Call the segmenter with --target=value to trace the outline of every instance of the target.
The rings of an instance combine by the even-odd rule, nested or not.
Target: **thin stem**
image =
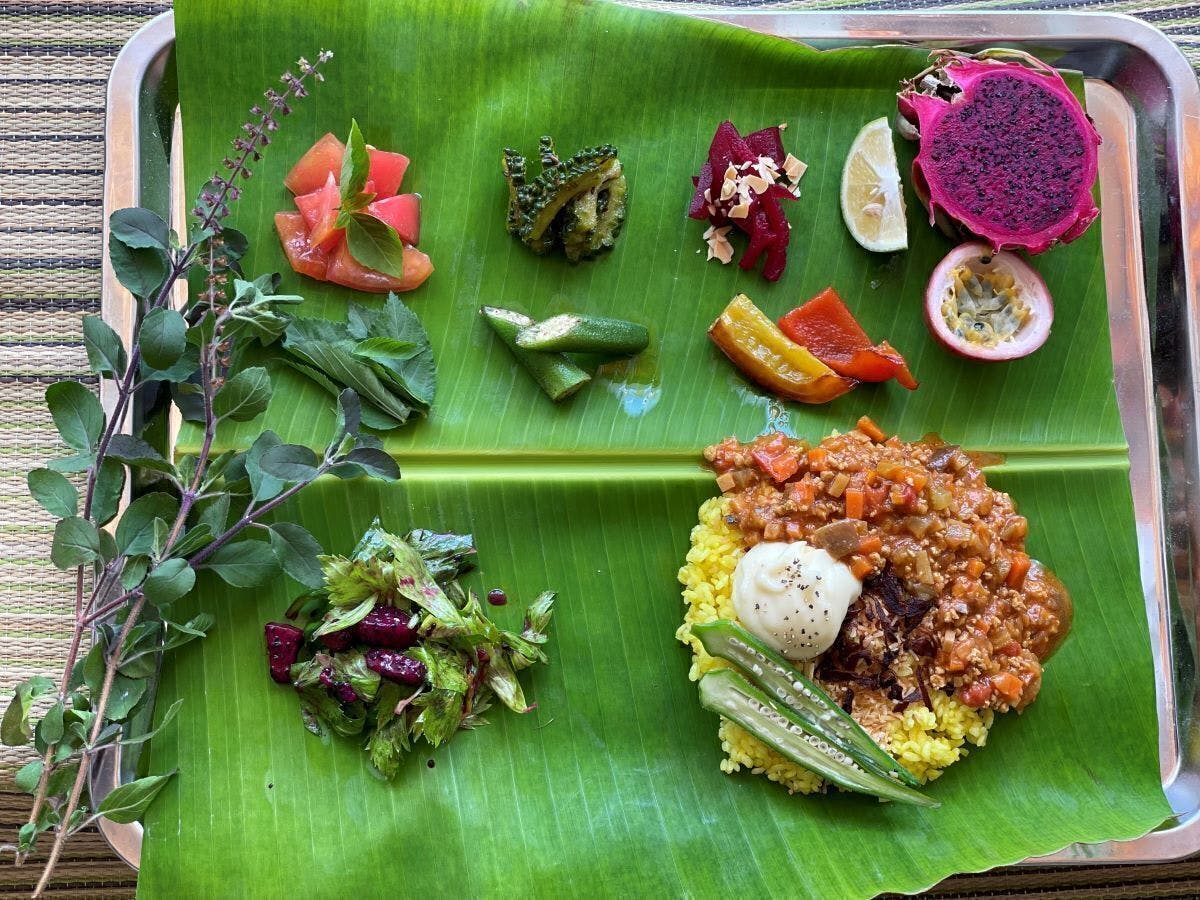
[[[294,484],[274,498],[256,509],[247,512],[232,526],[187,560],[192,568],[197,568],[246,527],[256,523],[259,518],[285,502],[326,471],[328,464],[322,463],[313,478]]]
[[[145,602],[145,595],[140,595],[135,602],[111,650],[106,663],[105,676],[99,700],[93,708],[95,717],[88,744],[94,744],[105,723],[105,715],[122,650],[125,641],[139,617]],[[85,751],[82,756],[80,765],[66,805],[60,817],[60,824],[55,830],[55,839],[49,856],[33,895],[35,900],[43,894],[60,856],[63,844],[67,836],[71,818],[78,805],[88,770],[89,753]]]
[[[119,608],[126,603],[136,594],[140,592],[140,588],[136,588],[128,591],[88,614],[83,621],[84,626],[91,626]]]

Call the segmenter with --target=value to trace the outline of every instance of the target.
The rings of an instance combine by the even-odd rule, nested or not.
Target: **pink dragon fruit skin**
[[[952,225],[957,237],[975,235],[989,242],[995,250],[1022,249],[1035,254],[1080,237],[1099,214],[1091,193],[1097,176],[1100,136],[1073,93],[1056,70],[1026,53],[1006,51],[985,51],[974,56],[939,50],[930,68],[905,84],[898,96],[899,131],[921,142],[912,171],[914,190],[929,209],[931,224]]]

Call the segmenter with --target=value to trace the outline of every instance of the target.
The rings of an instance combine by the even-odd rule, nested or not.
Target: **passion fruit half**
[[[1043,345],[1049,335],[1053,319],[1053,303],[1045,283],[1035,270],[1018,255],[1008,252],[996,252],[985,242],[968,242],[954,249],[934,269],[925,293],[925,320],[932,334],[946,349],[962,357],[982,361],[1005,361],[1027,356]]]

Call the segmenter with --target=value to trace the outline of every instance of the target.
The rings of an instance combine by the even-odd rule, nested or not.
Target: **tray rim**
[[[1087,11],[1040,12],[996,11],[947,12],[925,11],[838,12],[773,8],[735,9],[690,3],[619,0],[630,5],[683,14],[761,31],[791,40],[832,44],[968,44],[1070,41],[1114,42],[1138,49],[1157,65],[1170,90],[1176,110],[1169,123],[1178,159],[1178,174],[1171,184],[1171,196],[1178,200],[1200,196],[1200,85],[1182,52],[1162,31],[1130,15]],[[167,10],[136,31],[115,59],[107,89],[103,237],[107,245],[109,211],[137,203],[140,188],[139,109],[141,89],[149,70],[163,62],[174,46],[174,14]],[[1025,860],[1022,864],[1135,863],[1178,859],[1200,850],[1200,810],[1195,810],[1174,827],[1154,831],[1136,840],[1070,846],[1052,855]],[[1179,202],[1180,250],[1186,276],[1182,300],[1192,330],[1200,324],[1200,287],[1193,276],[1200,261],[1200,203]],[[133,334],[133,305],[103,255],[101,314],[126,342]],[[101,819],[99,829],[115,852],[135,870],[139,867],[143,832],[140,822],[118,825]],[[1156,687],[1159,692],[1160,744],[1165,743],[1163,681],[1169,693],[1173,665],[1164,615],[1151,615],[1151,632],[1157,619],[1165,649],[1155,646]],[[89,774],[90,785],[100,797],[119,784],[119,758],[101,753]],[[1194,338],[1190,345],[1191,397],[1200,396],[1200,350]],[[1164,787],[1177,775],[1181,759],[1176,747],[1170,766],[1163,748]],[[101,402],[111,410],[111,388],[102,382]],[[1140,547],[1144,579],[1148,562]],[[1200,415],[1190,433],[1200,433]],[[1156,422],[1149,421],[1153,439],[1157,434]],[[1020,35],[1011,27],[1020,22]]]

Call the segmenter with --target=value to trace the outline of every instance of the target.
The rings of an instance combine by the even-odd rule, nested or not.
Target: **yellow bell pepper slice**
[[[708,335],[742,373],[780,398],[812,404],[825,403],[849,391],[858,383],[854,380],[840,376],[804,347],[792,341],[744,294],[738,294],[729,304],[709,329]]]

